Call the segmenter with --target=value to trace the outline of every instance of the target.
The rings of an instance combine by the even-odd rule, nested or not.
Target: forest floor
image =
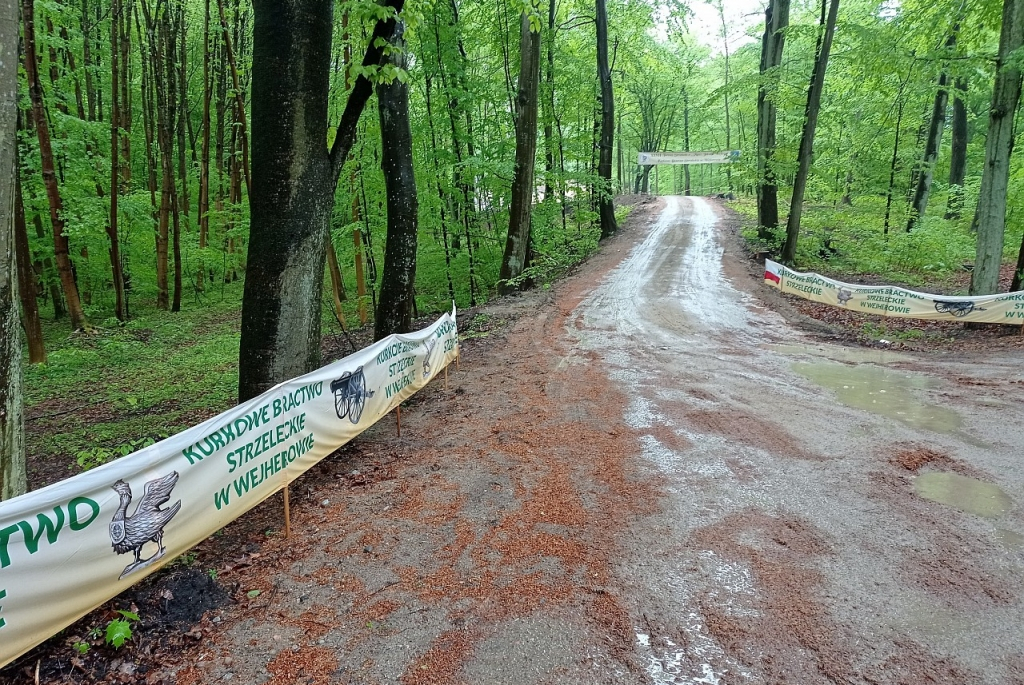
[[[386,418],[292,485],[292,537],[284,538],[281,497],[272,498],[156,575],[0,671],[0,683],[536,683],[1023,683],[1024,536],[1024,469],[1013,456],[1024,435],[1019,330],[931,330],[902,335],[867,321],[839,319],[761,285],[763,270],[742,251],[736,217],[715,201],[668,198],[641,204],[594,258],[554,287],[498,300],[458,316],[464,340],[460,365],[413,397],[403,410],[401,437]],[[115,652],[96,634],[122,608],[140,615],[132,642]],[[350,342],[341,336],[325,343],[328,358],[347,354]]]

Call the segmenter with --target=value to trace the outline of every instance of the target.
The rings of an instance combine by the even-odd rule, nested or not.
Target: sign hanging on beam
[[[666,164],[670,165],[689,164],[716,164],[733,162],[738,160],[741,153],[739,149],[729,151],[679,152],[638,152],[638,165],[649,165]]]

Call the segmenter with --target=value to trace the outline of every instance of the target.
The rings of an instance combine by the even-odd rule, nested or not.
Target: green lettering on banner
[[[11,562],[8,549],[8,544],[11,534],[16,533],[18,529],[17,524],[0,529],[0,569],[9,566]]]
[[[214,503],[216,508],[220,510],[228,506],[232,500],[232,490],[236,497],[240,498],[252,491],[262,483],[281,471],[294,461],[311,450],[315,442],[313,434],[309,433],[286,450],[280,451],[268,457],[261,463],[254,466],[239,476],[229,485],[214,491]],[[286,425],[290,424],[301,430],[304,425],[305,413],[290,420]]]
[[[38,530],[33,530],[31,524],[27,521],[20,521],[18,525],[24,536],[24,544],[30,554],[35,554],[38,550],[40,539],[45,531],[48,543],[53,545],[57,540],[59,533],[63,526],[65,518],[63,510],[59,507],[53,509],[56,520],[56,524],[42,513],[37,514],[37,520],[39,524]]]
[[[1005,318],[1012,319],[1024,319],[1024,311],[1010,310],[1012,311],[1005,311],[1004,314]]]
[[[0,599],[4,599],[6,596],[6,589],[0,589]],[[0,629],[4,628],[6,623],[3,617],[0,615]],[[0,610],[2,610],[2,606],[0,606]]]
[[[100,512],[100,507],[96,502],[88,498],[82,497],[75,497],[68,503],[69,521],[69,526],[71,530],[76,531],[82,530],[93,522],[98,516]],[[81,505],[88,506],[91,512],[87,520],[79,521],[78,507]]]

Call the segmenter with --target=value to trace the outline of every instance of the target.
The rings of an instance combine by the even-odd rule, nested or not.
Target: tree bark
[[[785,36],[784,30],[789,24],[790,0],[770,0],[766,13],[765,31],[763,35],[757,105],[758,118],[757,123],[758,174],[757,179],[758,237],[763,240],[770,240],[773,236],[770,230],[778,227],[778,187],[773,165],[776,142],[777,107],[775,101],[775,94],[779,81],[778,71],[781,67]]]
[[[15,172],[14,239],[16,251],[18,286],[22,312],[22,324],[25,331],[28,344],[30,363],[46,363],[46,355],[42,333],[37,297],[37,288],[38,280],[31,259],[21,183],[20,165],[17,160],[18,154],[17,146],[15,146]]]
[[[537,130],[538,89],[540,53],[540,33],[531,32],[529,18],[524,12],[521,16],[521,58],[518,88],[515,101],[516,107],[516,153],[510,212],[510,223],[499,275],[499,292],[504,294],[517,288],[516,281],[527,265],[527,254],[530,240]]]
[[[121,77],[119,67],[120,52],[119,48],[121,4],[119,0],[111,0],[111,108],[110,125],[111,137],[110,208],[107,229],[112,277],[115,299],[115,316],[120,321],[126,321],[124,281],[121,262],[118,229],[118,203],[121,190],[120,183],[120,151],[119,130],[121,118],[119,106],[120,100],[119,82]]]
[[[23,494],[27,488],[24,436],[21,360],[15,239],[13,233],[16,186],[17,74],[19,33],[18,6],[12,0],[0,4],[0,142],[0,212],[0,501]],[[26,34],[32,29],[31,23],[26,23]],[[25,0],[29,4],[28,11],[32,11],[31,0]]]
[[[949,76],[944,70],[940,75],[925,141],[925,149],[911,205],[911,211],[906,228],[907,232],[912,231],[917,222],[925,213],[934,176],[934,169],[941,144],[942,133],[945,126],[948,95]],[[957,25],[946,42],[946,49],[955,48],[959,26]]]
[[[965,77],[958,77],[955,82],[951,131],[951,147],[949,189],[945,219],[954,219],[959,218],[963,200],[963,187],[966,175],[968,132],[967,112],[964,100],[967,94],[968,82]]]
[[[786,240],[781,257],[782,261],[791,265],[795,257],[802,213],[802,206],[813,154],[813,145],[825,75],[837,18],[839,0],[829,0],[827,19],[824,10],[824,0],[822,14],[824,31],[819,37],[815,61],[811,77],[798,156],[799,163],[798,172],[794,181],[793,192],[787,226]]]
[[[319,364],[320,316],[326,241],[337,181],[355,136],[358,119],[373,90],[369,80],[359,75],[343,111],[330,152],[326,147],[333,4],[330,0],[254,0],[252,88],[252,191],[250,195],[250,235],[243,301],[239,366],[239,401],[246,401],[280,382],[314,369]],[[397,21],[393,18],[376,23],[362,65],[379,65],[384,52],[381,40],[390,37]],[[400,13],[404,0],[388,0],[384,5]]]
[[[218,0],[218,7],[222,30],[222,39],[230,69],[236,106],[236,121],[239,126],[239,134],[241,139],[242,159],[242,172],[245,180],[247,193],[252,193],[252,187],[249,156],[249,139],[243,95],[240,85],[235,53],[232,45],[222,0]]]
[[[411,330],[414,307],[414,286],[417,250],[417,217],[418,205],[412,155],[412,139],[408,108],[408,87],[397,78],[390,83],[378,83],[377,92],[382,146],[381,166],[385,182],[387,211],[387,230],[384,267],[380,293],[375,319],[374,336],[377,341],[393,333],[405,333]],[[403,28],[399,23],[391,40],[394,50],[391,55],[391,64],[405,70]]]
[[[612,236],[617,229],[613,200],[613,191],[611,182],[614,127],[614,103],[612,81],[608,60],[608,36],[607,13],[605,0],[596,0],[597,61],[598,77],[600,82],[601,104],[601,121],[599,149],[598,176],[599,208],[602,239]]]
[[[1014,121],[1021,91],[1021,70],[1016,61],[1010,59],[1012,53],[1024,45],[1024,0],[1004,0],[1002,25],[994,86],[990,109],[985,161],[978,201],[978,222],[975,264],[969,291],[971,295],[983,295],[997,292],[1005,235],[1005,215],[1011,155],[1014,144]]]
[[[196,272],[196,280],[197,290],[204,290],[205,269],[203,252],[207,246],[209,233],[210,189],[210,181],[211,103],[212,87],[210,79],[210,0],[204,1],[203,61],[203,107],[201,127],[201,146],[198,209],[199,233],[198,239],[200,252]]]
[[[34,0],[21,0],[25,51],[24,62],[32,107],[33,122],[36,130],[40,151],[42,175],[48,199],[57,267],[73,330],[82,330],[88,326],[74,277],[67,238],[64,232],[63,205],[58,186],[54,165],[54,159],[38,70],[38,63],[35,46],[34,9]],[[14,140],[12,135],[8,140]]]

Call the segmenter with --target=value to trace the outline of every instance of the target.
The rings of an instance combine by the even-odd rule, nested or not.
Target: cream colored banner
[[[428,328],[408,335],[391,336],[344,359],[277,386],[262,395],[164,441],[87,472],[0,504],[0,667],[164,565],[278,491],[329,454],[358,435],[422,387],[459,354],[454,309]]]
[[[973,297],[932,295],[894,286],[869,286],[844,283],[813,273],[797,272],[770,260],[766,260],[765,282],[785,292],[797,295],[806,299],[860,312],[890,317],[912,318],[930,320],[947,320],[1024,325],[1024,292],[1017,292]]]

